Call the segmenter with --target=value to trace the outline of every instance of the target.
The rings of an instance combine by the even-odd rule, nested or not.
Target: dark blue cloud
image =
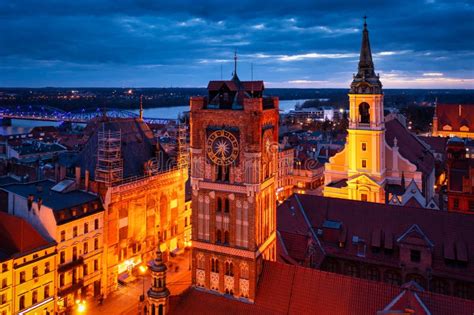
[[[240,56],[239,73],[242,78],[250,78],[250,63],[254,64],[254,77],[265,80],[269,86],[346,87],[356,69],[361,36],[362,16],[367,13],[372,47],[377,68],[386,87],[446,87],[474,88],[474,22],[474,7],[471,1],[423,1],[325,1],[235,1],[231,2],[211,0],[189,1],[115,1],[111,0],[59,1],[0,1],[0,86],[205,86],[208,80],[220,78],[221,68],[225,77],[229,77],[232,67],[232,54],[236,49]]]

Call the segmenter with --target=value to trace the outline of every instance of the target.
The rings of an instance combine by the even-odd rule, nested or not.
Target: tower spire
[[[374,67],[371,50],[368,31],[367,26],[366,16],[364,16],[364,25],[362,41],[361,47],[359,64],[358,73],[367,76],[365,77],[375,76]]]
[[[235,49],[234,54],[234,77],[238,76],[237,75],[237,52]]]
[[[372,56],[369,38],[369,34],[367,26],[367,18],[365,15],[363,18],[364,20],[360,53],[360,56],[358,66],[358,72],[354,77],[353,81],[351,85],[351,93],[381,93],[382,85],[379,79],[378,75],[375,74],[375,70],[373,61]]]

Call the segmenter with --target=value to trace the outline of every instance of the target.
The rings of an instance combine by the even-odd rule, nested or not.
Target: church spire
[[[351,93],[381,93],[382,85],[379,79],[378,75],[375,74],[375,70],[373,61],[372,56],[369,38],[369,34],[367,26],[366,16],[364,16],[363,32],[362,36],[362,40],[360,52],[360,56],[358,66],[358,72],[354,77],[353,81],[351,85]]]
[[[232,80],[235,81],[239,81],[240,83],[240,81],[237,74],[237,59],[238,61],[237,52],[235,49],[234,56],[234,68]]]
[[[358,74],[364,75],[367,77],[371,76],[375,76],[374,67],[370,45],[369,37],[366,20],[368,18],[364,15],[364,25],[362,41],[360,55],[358,70]]]

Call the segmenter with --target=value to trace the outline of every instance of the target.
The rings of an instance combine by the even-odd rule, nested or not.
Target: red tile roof
[[[18,217],[2,212],[0,212],[0,234],[1,238],[0,247],[0,260],[8,257],[17,256],[21,256],[30,252],[55,245],[54,241],[46,239],[40,235],[38,231],[33,228],[29,223],[22,218]]]
[[[191,288],[181,295],[170,298],[170,314],[302,314],[342,315],[375,314],[382,310],[405,289],[384,283],[355,278],[303,267],[287,265],[275,262],[264,261],[263,271],[258,284],[257,293],[254,304],[246,303],[235,299],[214,294]],[[433,314],[444,314],[471,315],[474,308],[474,301],[464,300],[426,292],[417,292],[420,299]]]
[[[436,116],[438,119],[438,130],[443,130],[443,126],[448,125],[452,127],[452,131],[460,131],[460,128],[464,125],[468,126],[470,131],[473,132],[474,130],[474,104],[437,104],[436,109]]]
[[[441,154],[444,156],[446,151],[447,142],[448,138],[444,137],[440,137],[422,136],[418,136],[418,138],[427,144],[428,144],[431,149],[436,153]]]
[[[390,247],[392,241],[396,247],[396,240],[411,227],[416,224],[421,230],[434,244],[432,251],[433,255],[432,270],[432,276],[449,274],[450,278],[474,282],[474,228],[474,219],[472,215],[420,208],[394,206],[382,204],[316,196],[312,195],[299,195],[295,194],[278,207],[277,225],[278,230],[282,229],[289,234],[291,225],[299,227],[293,233],[304,230],[296,220],[292,212],[304,212],[314,230],[320,229],[326,220],[340,221],[347,230],[346,246],[341,248],[318,237],[326,256],[330,256],[356,260],[362,259],[367,262],[398,267],[400,262],[398,255],[385,255],[367,250],[364,259],[357,256],[357,246],[351,244],[351,240],[354,235],[365,240],[370,245],[375,231],[382,231],[385,248]],[[467,249],[466,254],[468,262],[464,268],[453,267],[445,263],[445,252],[444,248],[466,243]],[[292,252],[287,244],[288,253]],[[296,210],[290,211],[291,207]]]

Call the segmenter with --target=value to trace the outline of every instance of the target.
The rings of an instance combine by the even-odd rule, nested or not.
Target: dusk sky
[[[209,80],[220,79],[222,66],[223,79],[230,79],[232,71],[234,49],[239,55],[238,74],[243,81],[251,78],[251,62],[254,66],[254,79],[264,80],[267,87],[338,87],[347,88],[357,67],[363,21],[362,17],[366,14],[375,66],[385,88],[474,88],[474,3],[470,1],[409,0],[391,1],[370,0],[362,1],[315,0],[305,1],[226,1],[196,0],[190,1],[102,0],[62,1],[44,0],[16,1],[0,0],[0,87],[199,87],[206,86]]]

